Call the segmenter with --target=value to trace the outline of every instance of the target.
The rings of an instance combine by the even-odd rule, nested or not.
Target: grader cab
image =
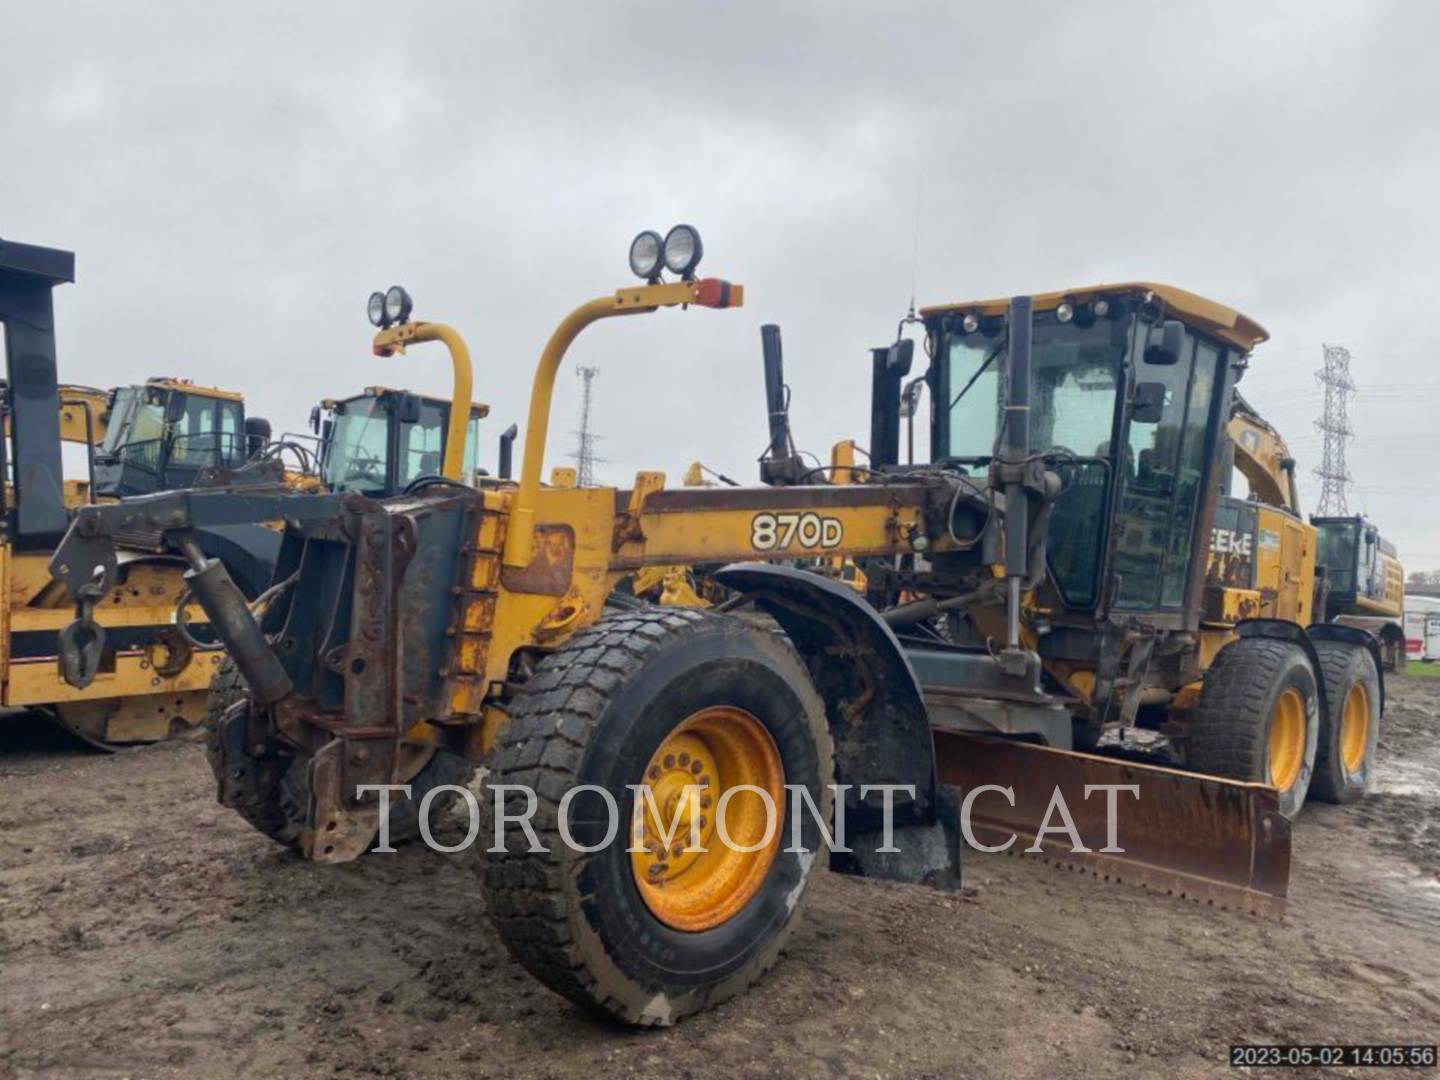
[[[191,486],[220,474],[232,475],[242,469],[266,444],[272,431],[267,420],[246,416],[243,396],[236,392],[196,385],[189,380],[156,376],[143,384],[115,388],[104,415],[104,430],[93,456],[94,491],[100,497],[120,498]]]
[[[1178,290],[1134,285],[927,310],[936,451],[926,466],[900,466],[892,452],[907,348],[875,356],[875,460],[833,484],[773,471],[785,486],[666,489],[663,474],[640,472],[630,490],[541,485],[552,388],[568,346],[592,323],[669,308],[739,308],[741,286],[694,274],[703,250],[691,227],[636,237],[630,267],[644,281],[583,304],[558,323],[536,368],[519,480],[457,484],[465,417],[452,407],[442,477],[396,494],[185,491],[81,510],[50,567],[73,594],[114,574],[120,549],[180,553],[191,563],[186,581],[235,661],[212,698],[209,755],[222,800],[264,833],[320,862],[341,862],[410,834],[479,762],[487,764],[494,842],[483,856],[488,912],[511,953],[556,992],[632,1024],[665,1024],[740,992],[776,960],[818,867],[945,887],[958,882],[959,836],[997,851],[1026,836],[1031,850],[1173,893],[1269,912],[1283,907],[1296,785],[1303,799],[1332,680],[1301,620],[1240,618],[1224,588],[1212,597],[1203,557],[1216,503],[1221,426],[1237,367],[1264,333],[1240,315]],[[194,546],[194,531],[240,520],[284,521],[283,550],[258,620],[219,561]],[[650,567],[709,565],[737,599],[716,610],[611,603],[616,586]],[[1059,749],[1092,743],[1109,726],[1154,725],[1165,716],[1205,776]],[[453,328],[412,319],[399,302],[373,338],[379,356],[442,340],[453,358],[456,402],[470,401],[469,356]],[[867,593],[804,568],[815,560],[863,566]]]

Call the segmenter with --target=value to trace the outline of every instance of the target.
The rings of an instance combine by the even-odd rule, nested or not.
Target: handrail
[[[453,394],[449,415],[441,473],[446,479],[467,483],[470,479],[463,476],[463,465],[471,403],[473,376],[471,361],[467,346],[459,333],[445,324],[425,322],[410,322],[377,331],[372,344],[373,354],[383,357],[404,353],[407,345],[420,342],[440,340],[445,344],[451,356],[453,369]]]
[[[575,309],[559,323],[544,347],[533,381],[519,486],[507,524],[502,565],[522,568],[531,562],[536,511],[555,379],[570,343],[590,324],[608,317],[653,312],[661,307],[692,305],[720,308],[743,305],[743,287],[711,278],[698,281],[686,281],[621,288],[612,295],[594,299]]]

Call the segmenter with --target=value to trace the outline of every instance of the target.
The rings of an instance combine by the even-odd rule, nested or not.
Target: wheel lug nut
[[[690,759],[688,753],[682,752],[678,758],[679,765],[683,767],[689,765]]]
[[[700,803],[701,809],[708,809],[712,802],[711,797],[707,795],[701,798]]]
[[[674,768],[676,761],[674,754],[668,755],[664,758],[664,765],[666,769]]]
[[[652,765],[648,773],[649,778],[653,780],[659,778],[661,774],[660,767]]]
[[[690,766],[691,772],[698,775],[702,770],[702,763],[698,760],[693,761]]]
[[[677,843],[673,847],[671,853],[672,857],[677,859],[683,854],[683,848],[681,844]]]

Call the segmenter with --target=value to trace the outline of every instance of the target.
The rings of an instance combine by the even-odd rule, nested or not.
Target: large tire
[[[1307,655],[1300,647],[1285,641],[1259,637],[1238,639],[1223,648],[1205,674],[1199,706],[1187,733],[1187,764],[1196,770],[1228,778],[1268,783],[1280,790],[1280,812],[1292,820],[1303,806],[1314,770],[1320,727],[1316,675]]]
[[[804,785],[825,821],[829,822],[833,750],[822,704],[794,648],[773,633],[728,616],[681,608],[650,608],[609,615],[544,660],[514,703],[498,745],[492,782],[528,786],[539,795],[533,825],[545,852],[532,852],[522,829],[507,827],[503,852],[486,853],[482,873],[490,917],[511,954],[551,989],[586,1008],[636,1026],[666,1025],[745,990],[774,963],[797,921],[802,900],[824,859],[824,841],[812,813],[801,813],[800,852],[788,833],[793,785]],[[756,862],[730,863],[745,870],[735,888],[714,890],[713,906],[686,907],[695,883],[685,877],[706,860],[736,857],[712,838],[694,862],[627,852],[634,793],[626,787],[648,782],[663,803],[672,768],[685,769],[685,755],[670,754],[700,732],[691,768],[704,784],[714,765],[716,793],[733,786],[745,758],[724,757],[726,739],[751,738],[780,768],[778,834]],[[593,784],[613,795],[620,825],[615,840],[594,852],[579,852],[562,841],[558,804],[567,790]],[[568,815],[577,844],[599,846],[610,816],[602,796],[589,790],[576,797]],[[524,812],[524,793],[506,793],[508,813]],[[650,873],[665,874],[658,886],[649,882]],[[704,726],[724,715],[725,725]]]
[[[248,696],[248,688],[231,658],[225,658],[212,680],[204,721],[207,759],[218,781],[234,792],[233,808],[257,830],[283,845],[299,851],[301,834],[309,811],[309,758],[303,754],[258,757],[232,732],[228,738],[221,722],[231,707]],[[458,755],[438,750],[410,781],[411,798],[392,792],[389,820],[389,838],[391,845],[412,842],[420,836],[418,807],[431,789],[444,785],[465,786],[474,775],[475,767]],[[460,796],[458,792],[446,791],[436,796],[431,805],[430,820],[436,823]]]
[[[1339,641],[1320,641],[1315,643],[1325,685],[1328,714],[1321,726],[1312,791],[1316,797],[1332,803],[1347,803],[1360,799],[1366,792],[1373,766],[1381,721],[1380,682],[1371,653],[1367,648]]]

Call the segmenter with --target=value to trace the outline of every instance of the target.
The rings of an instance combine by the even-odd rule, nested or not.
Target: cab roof
[[[343,398],[326,398],[321,403],[322,407],[332,410],[339,404],[367,397],[378,397],[387,393],[406,393],[407,391],[381,386],[371,386],[365,388],[363,392]],[[414,394],[417,398],[426,403],[448,408],[451,404],[451,399],[422,394]],[[472,402],[470,412],[472,418],[486,418],[491,410],[487,403]]]
[[[185,393],[201,397],[243,402],[243,393],[212,387],[197,385],[191,380],[172,377],[153,377],[146,380],[146,386],[172,391]]]
[[[1129,282],[1125,283],[1095,285],[1034,295],[1033,300],[1036,310],[1052,309],[1067,300],[1073,303],[1084,302],[1101,295],[1129,294],[1136,295],[1152,294],[1180,319],[1246,352],[1270,338],[1269,334],[1258,322],[1233,309],[1178,287],[1154,282]],[[925,317],[952,312],[973,312],[980,315],[1003,315],[1008,311],[1010,298],[945,304],[926,307],[920,313]]]

